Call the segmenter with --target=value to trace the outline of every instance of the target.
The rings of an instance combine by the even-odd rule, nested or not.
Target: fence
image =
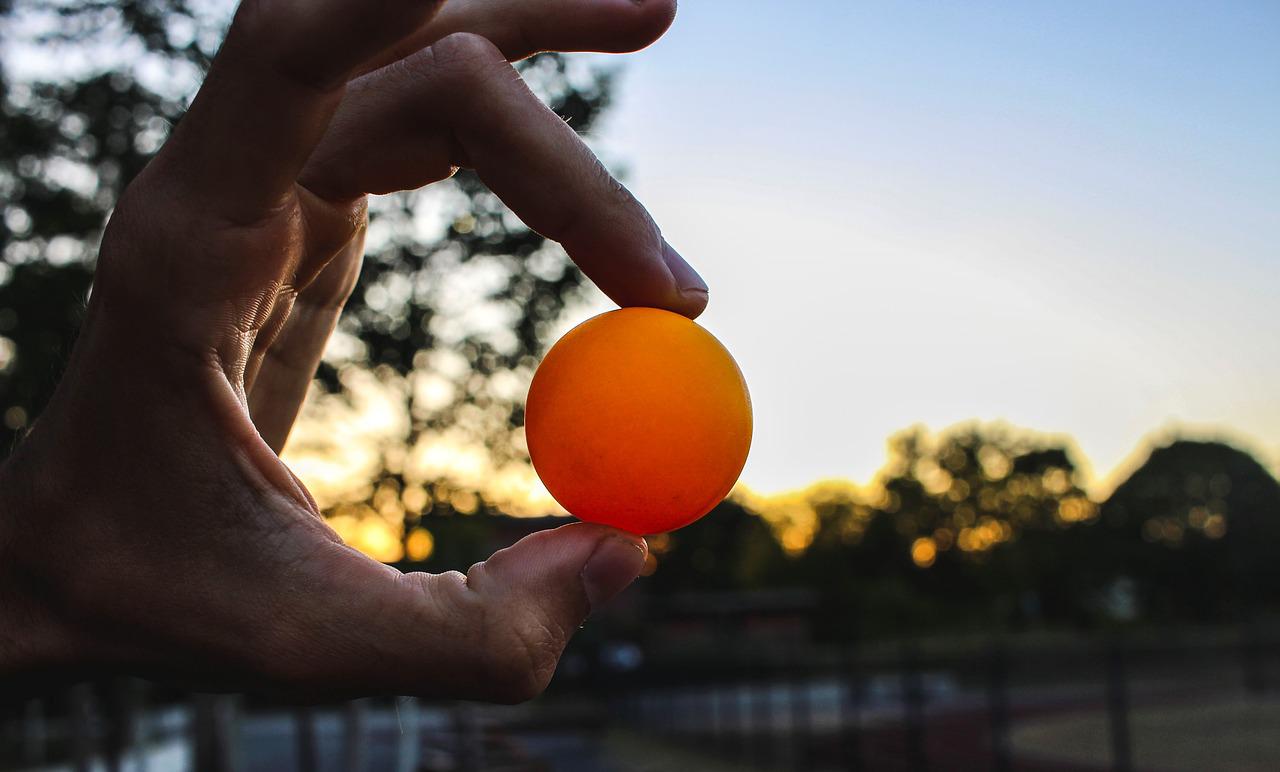
[[[728,653],[702,662],[650,663],[634,671],[560,679],[552,694],[525,707],[503,708],[456,703],[363,700],[336,706],[295,708],[239,696],[179,695],[138,681],[115,679],[9,704],[0,722],[0,769],[141,770],[395,770],[406,772],[560,769],[565,758],[594,754],[600,770],[650,769],[610,757],[609,738],[622,734],[672,752],[734,768],[814,770],[1068,770],[1141,768],[1139,753],[1159,750],[1157,742],[1135,743],[1133,719],[1151,710],[1210,705],[1244,699],[1271,704],[1279,641],[1253,627],[1234,636],[1170,637],[1146,641],[1114,639],[1047,644],[1014,640],[962,648],[935,641],[781,657]],[[1080,736],[1103,745],[1082,756],[1037,755],[1024,730],[1064,717],[1092,728]],[[575,738],[556,752],[548,737]],[[1280,769],[1280,746],[1266,762]]]
[[[873,654],[848,652],[837,662],[708,662],[695,669],[649,675],[650,684],[620,691],[619,712],[627,726],[749,768],[882,770],[1044,770],[1110,769],[1126,772],[1137,768],[1132,720],[1135,711],[1156,712],[1148,728],[1159,734],[1160,711],[1225,703],[1249,712],[1275,694],[1272,672],[1280,658],[1278,642],[1251,627],[1233,640],[1128,642],[1120,638],[1029,648],[991,642],[978,652],[950,654],[937,645],[930,650],[911,644]],[[1015,759],[1013,726],[1064,716],[1097,720],[1092,736],[1102,747],[1069,758],[1039,757],[1025,750]],[[1277,701],[1264,718],[1275,741],[1259,768],[1280,768],[1280,705]]]

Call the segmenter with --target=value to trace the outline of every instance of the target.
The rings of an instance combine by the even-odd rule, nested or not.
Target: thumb
[[[317,685],[354,687],[355,691],[458,697],[513,703],[531,699],[546,689],[566,644],[588,615],[628,587],[641,572],[648,547],[640,537],[595,524],[577,523],[530,535],[466,572],[400,574],[375,563],[358,581],[350,575],[339,585],[331,584],[324,604],[337,612],[326,625],[346,640],[327,647],[329,663],[303,680],[324,682]]]
[[[563,622],[575,630],[591,611],[601,607],[633,582],[643,567],[647,553],[647,545],[643,538],[608,527],[585,523],[576,523],[529,535],[509,548],[501,550],[486,561],[473,565],[465,581],[489,614],[499,608],[509,622],[522,615],[545,615],[547,622]]]

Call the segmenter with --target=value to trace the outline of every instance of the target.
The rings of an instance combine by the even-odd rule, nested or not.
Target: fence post
[[[94,747],[91,695],[89,684],[81,683],[71,687],[68,694],[68,720],[69,742],[72,767],[77,772],[90,772]]]
[[[317,765],[316,758],[316,711],[309,705],[301,705],[293,710],[293,743],[294,757],[297,761],[298,772],[313,772]]]
[[[727,701],[724,697],[724,691],[722,685],[716,681],[708,685],[709,712],[711,719],[711,747],[722,753],[726,751],[727,723]]]
[[[904,713],[906,756],[909,769],[913,772],[923,772],[929,768],[924,721],[925,695],[919,657],[914,645],[908,644],[903,647],[902,670],[902,688]]]
[[[790,719],[789,723],[791,762],[793,768],[802,772],[806,772],[809,768],[810,745],[813,735],[811,723],[813,715],[812,706],[810,702],[811,690],[803,663],[797,663],[789,687]]]
[[[474,706],[460,702],[455,705],[454,714],[456,741],[456,750],[455,769],[459,772],[476,772],[483,769],[483,741]]]
[[[753,710],[754,734],[759,744],[755,756],[757,765],[767,769],[773,766],[776,744],[772,689],[773,687],[772,674],[766,669],[763,679],[757,684]]]
[[[741,671],[740,679],[732,694],[737,707],[735,712],[736,718],[734,727],[735,749],[734,759],[745,764],[750,759],[751,751],[748,739],[754,735],[751,723],[751,700],[752,692],[750,683],[745,677],[747,673],[745,667]]]
[[[676,741],[682,745],[692,745],[692,734],[694,734],[694,721],[700,721],[701,715],[694,705],[696,698],[690,689],[678,688],[672,693],[671,704],[671,732]]]
[[[305,772],[309,772],[316,769],[318,764],[315,710],[312,706],[299,706],[294,709],[293,714],[295,729],[294,737],[295,741],[295,753],[296,769]]]
[[[866,767],[863,750],[861,726],[861,715],[865,694],[859,651],[855,646],[845,650],[842,672],[844,689],[840,699],[838,731],[840,732],[840,755],[845,768],[854,772],[862,772]]]
[[[412,697],[398,697],[395,702],[400,728],[397,752],[397,772],[414,772],[418,769],[421,745],[421,719],[417,700]]]
[[[362,772],[365,767],[365,757],[364,705],[362,700],[353,700],[346,703],[343,709],[344,763],[343,767],[346,772]]]
[[[676,717],[676,688],[669,684],[664,683],[656,699],[655,709],[659,712],[657,717],[656,728],[659,734],[669,741],[674,739],[678,721]]]
[[[1008,670],[1008,655],[1003,643],[993,642],[989,653],[988,692],[992,761],[993,772],[1011,772],[1012,766],[1009,729]]]
[[[25,706],[22,722],[20,726],[22,750],[21,758],[26,765],[33,766],[43,763],[45,759],[47,736],[47,726],[44,713],[44,702],[39,699],[31,699]]]
[[[193,721],[195,769],[205,772],[231,772],[234,763],[232,749],[233,711],[229,697],[201,693],[195,699]]]
[[[677,730],[682,734],[681,742],[692,747],[697,747],[701,740],[699,730],[703,730],[704,725],[699,723],[710,718],[708,707],[702,703],[706,696],[705,691],[695,687],[690,687],[682,690],[677,705],[677,719],[676,724]]]
[[[740,753],[743,738],[740,694],[740,690],[734,679],[735,668],[725,681],[716,688],[720,706],[718,713],[720,720],[721,746],[724,757],[728,759],[736,759]]]
[[[1132,772],[1132,752],[1129,725],[1129,704],[1127,691],[1125,659],[1121,640],[1115,639],[1108,644],[1107,653],[1107,699],[1112,757],[1112,769],[1116,772]]]
[[[120,772],[126,755],[132,753],[142,756],[144,752],[138,747],[137,736],[137,718],[141,702],[140,684],[130,679],[115,679],[109,683],[110,694],[109,703],[112,714],[108,724],[108,732],[104,743],[108,769],[112,772]]]

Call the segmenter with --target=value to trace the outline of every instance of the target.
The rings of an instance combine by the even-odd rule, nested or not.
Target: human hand
[[[363,4],[345,0],[295,5],[285,0],[246,0],[194,104],[162,151],[122,196],[104,238],[86,322],[63,380],[40,420],[0,473],[0,674],[73,664],[176,674],[217,682],[268,685],[299,693],[412,693],[516,701],[544,689],[567,640],[588,613],[632,582],[645,558],[644,540],[599,526],[576,524],[530,536],[462,574],[401,574],[350,549],[325,525],[309,495],[277,456],[361,263],[367,194],[417,188],[469,165],[530,227],[560,242],[585,272],[621,305],[656,305],[695,317],[706,304],[706,286],[668,245],[641,206],[609,176],[571,130],[530,93],[506,61],[543,49],[623,51],[644,46],[665,31],[675,7],[671,0],[465,0]]]

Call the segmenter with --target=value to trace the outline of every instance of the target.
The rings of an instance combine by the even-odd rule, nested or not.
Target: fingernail
[[[664,241],[663,248],[663,258],[674,278],[678,288],[684,293],[693,292],[707,294],[710,290],[702,278],[682,256],[669,244]]]
[[[585,591],[593,612],[609,601],[634,581],[644,566],[646,555],[645,543],[626,539],[620,536],[607,536],[601,540],[583,568],[581,575]]]

